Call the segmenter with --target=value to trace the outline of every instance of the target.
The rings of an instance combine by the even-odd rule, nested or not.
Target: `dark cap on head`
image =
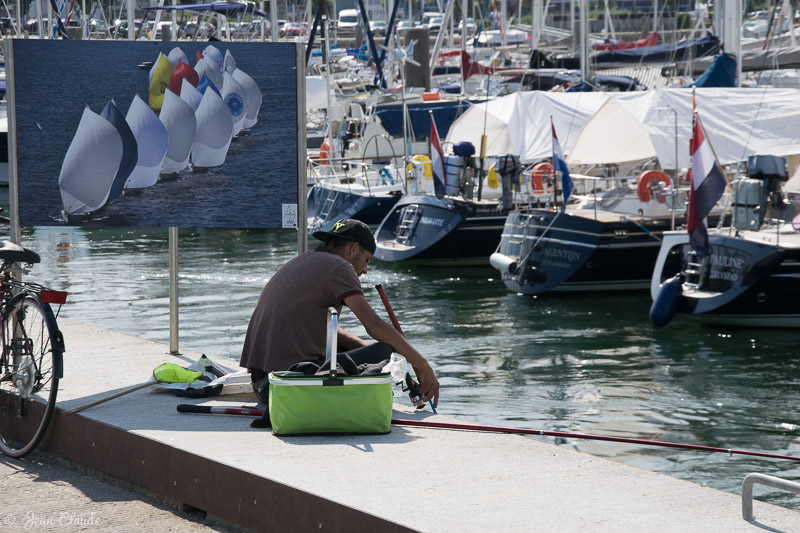
[[[360,246],[374,255],[376,248],[376,242],[372,233],[367,225],[359,220],[351,219],[342,219],[335,222],[330,231],[317,231],[313,233],[313,237],[323,242],[327,243],[330,238],[334,236],[357,242]]]

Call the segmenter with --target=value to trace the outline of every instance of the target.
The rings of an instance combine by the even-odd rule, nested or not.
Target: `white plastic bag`
[[[396,353],[392,353],[389,363],[382,368],[382,373],[390,373],[394,382],[402,382],[409,371],[410,370],[409,365],[406,360],[402,355]]]

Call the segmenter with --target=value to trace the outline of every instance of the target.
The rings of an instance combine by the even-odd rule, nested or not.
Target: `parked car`
[[[279,37],[290,37],[303,36],[306,34],[306,30],[305,26],[299,23],[293,22],[288,22],[281,27],[279,31]]]
[[[97,19],[89,19],[89,30],[91,34],[96,34],[101,35],[108,33],[109,27],[103,20]]]
[[[252,39],[260,38],[261,34],[261,29],[262,23],[264,26],[264,32],[265,38],[271,38],[271,24],[269,20],[258,19],[252,22],[251,22],[248,28],[248,37]]]
[[[432,17],[428,23],[428,28],[431,33],[438,33],[441,29],[443,22],[443,17],[439,16],[435,16],[437,17]]]
[[[213,35],[216,31],[216,26],[208,21],[202,21],[198,27],[197,23],[193,21],[186,23],[183,29],[184,33],[184,37],[188,38],[205,39]]]
[[[117,38],[127,39],[128,35],[128,20],[118,20],[116,24],[108,29],[111,35]],[[143,21],[139,19],[134,21],[134,25],[136,34],[138,35],[140,34]]]
[[[16,23],[16,19],[12,17],[3,16],[5,17],[0,17],[0,30],[4,34],[8,34],[13,32],[13,29]]]
[[[39,26],[39,22],[40,22],[38,18],[30,18],[24,25],[24,30],[30,34],[37,33]],[[48,23],[48,19],[46,17],[42,19],[43,29],[47,27]]]
[[[471,36],[475,34],[477,30],[477,25],[474,18],[466,18],[466,24],[467,36]],[[460,34],[464,25],[464,20],[460,20],[458,27],[458,33]]]
[[[370,28],[374,35],[385,35],[387,28],[387,23],[384,21],[371,21],[370,24]]]

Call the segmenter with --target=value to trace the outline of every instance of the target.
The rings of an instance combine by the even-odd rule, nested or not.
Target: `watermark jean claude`
[[[56,529],[60,527],[69,528],[98,526],[102,525],[102,520],[96,513],[92,512],[79,514],[79,513],[64,511],[48,513],[41,513],[30,511],[23,514],[6,514],[0,523],[0,530],[5,529],[24,531],[37,531],[44,528],[49,529]]]

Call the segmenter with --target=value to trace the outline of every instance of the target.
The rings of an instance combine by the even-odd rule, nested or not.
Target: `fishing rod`
[[[422,401],[423,395],[418,382],[413,379],[410,373],[406,372],[405,381],[407,388],[411,400],[417,409],[424,408],[424,402]],[[381,284],[376,284],[376,288],[393,325],[400,334],[405,337],[398,320],[396,316]],[[436,410],[433,405],[432,401],[429,401],[431,408],[435,414]]]
[[[697,451],[725,453],[731,456],[735,454],[774,459],[800,461],[800,456],[791,456],[725,448],[632,438],[567,432],[494,426],[438,422],[422,420],[400,419],[392,419],[390,424],[397,425],[438,429],[474,431],[509,434],[519,434],[537,436],[544,436],[615,442],[648,446],[666,447]],[[201,406],[189,404],[181,404],[176,407],[179,412],[186,413],[224,414],[252,416],[259,416],[263,415],[263,410],[248,408],[232,408]]]

